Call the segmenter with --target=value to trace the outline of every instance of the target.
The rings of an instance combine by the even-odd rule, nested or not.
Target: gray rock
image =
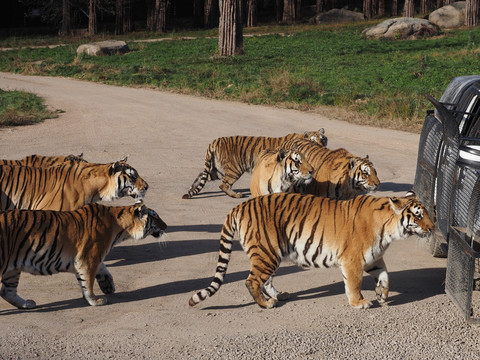
[[[110,40],[105,41],[97,42],[85,44],[80,45],[77,49],[77,55],[84,53],[88,55],[97,56],[116,54],[120,53],[121,54],[125,53],[129,51],[128,45],[124,41]]]
[[[444,28],[453,28],[460,27],[465,25],[465,15],[466,1],[461,1],[448,5],[444,6],[434,11],[429,15],[428,20],[432,23]]]
[[[428,20],[422,19],[402,17],[400,18],[388,19],[375,26],[366,29],[361,33],[368,39],[378,39],[382,38],[391,39],[404,39],[419,38],[438,35],[440,31],[437,25],[430,23]]]
[[[321,24],[328,23],[344,23],[349,22],[362,21],[365,19],[363,13],[355,12],[344,9],[333,9],[323,13],[318,14],[309,21],[315,23]]]

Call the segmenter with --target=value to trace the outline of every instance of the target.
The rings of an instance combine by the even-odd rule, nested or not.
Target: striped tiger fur
[[[294,150],[276,149],[278,150],[265,150],[261,152],[256,163],[251,177],[250,190],[252,197],[274,193],[293,191],[294,186],[303,187],[312,181],[313,167],[304,159],[304,155]]]
[[[215,276],[209,287],[194,294],[189,301],[190,306],[194,306],[206,298],[215,294],[223,283],[232,251],[232,244],[235,232],[239,234],[240,242],[250,260],[250,273],[246,281],[247,288],[258,305],[265,308],[273,308],[279,300],[285,300],[289,297],[288,293],[280,292],[273,287],[272,279],[283,258],[288,258],[301,267],[340,267],[343,274],[346,292],[350,305],[356,308],[368,308],[373,304],[362,297],[361,290],[363,270],[375,277],[377,298],[380,303],[387,301],[389,289],[388,274],[382,257],[392,241],[405,238],[411,235],[427,236],[432,233],[434,226],[425,208],[414,194],[409,193],[404,197],[377,197],[362,195],[350,200],[335,200],[309,195],[290,193],[281,193],[256,197],[241,204],[231,210],[225,221],[221,232],[219,256]]]
[[[34,167],[10,165],[0,165],[0,210],[10,210],[16,208],[26,209],[61,210],[73,210],[87,203],[103,200],[111,201],[124,196],[129,196],[137,198],[143,198],[148,188],[148,184],[139,176],[136,170],[124,161],[106,164],[95,164],[83,162],[69,162],[53,167]]]
[[[217,138],[209,144],[206,154],[204,170],[199,174],[186,194],[183,195],[182,199],[188,199],[199,193],[203,188],[208,180],[222,179],[220,189],[230,196],[236,198],[242,197],[242,194],[234,192],[231,188],[234,183],[239,179],[244,172],[250,172],[253,170],[259,154],[262,150],[279,148],[286,141],[297,139],[305,139],[326,146],[327,138],[323,128],[317,131],[310,131],[303,134],[292,133],[285,136],[276,138],[272,137],[236,136]]]
[[[4,160],[0,159],[0,165],[14,165],[23,166],[44,167],[48,167],[60,165],[66,162],[74,161],[79,162],[87,162],[83,158],[83,153],[79,155],[69,155],[51,156],[35,155],[37,154],[26,156],[25,158],[18,160]]]
[[[353,155],[343,148],[332,150],[309,141],[301,140],[295,140],[284,143],[283,147],[295,149],[303,154],[306,161],[308,161],[314,168],[313,180],[307,185],[295,191],[300,192],[327,197],[333,199],[341,199],[345,200],[354,197],[363,192],[367,193],[378,189],[380,185],[376,170],[367,155],[364,159]]]
[[[160,238],[167,226],[155,211],[148,208],[141,202],[131,206],[119,206],[111,207],[99,204],[88,204],[74,211],[23,210],[18,209],[0,213],[0,232],[2,236],[0,243],[0,273],[2,285],[0,294],[7,302],[21,309],[31,309],[37,305],[33,300],[24,300],[16,293],[21,271],[36,275],[50,275],[61,272],[70,272],[75,274],[85,300],[91,305],[103,305],[107,302],[105,297],[98,297],[94,294],[93,289],[95,278],[103,293],[110,294],[115,291],[113,278],[102,261],[113,246],[129,238],[140,240],[149,235]]]

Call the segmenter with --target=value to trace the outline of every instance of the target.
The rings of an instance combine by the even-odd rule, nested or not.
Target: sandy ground
[[[363,311],[350,308],[344,291],[341,273],[338,269],[305,271],[285,262],[276,276],[277,288],[292,293],[292,299],[271,310],[260,309],[253,301],[244,285],[248,272],[248,259],[239,246],[235,247],[224,285],[216,295],[193,308],[189,308],[188,300],[192,293],[207,286],[213,276],[216,264],[220,228],[228,211],[243,200],[226,197],[218,188],[219,182],[208,183],[201,195],[187,201],[181,198],[203,166],[206,147],[213,138],[232,135],[260,135],[277,136],[325,127],[331,148],[344,147],[356,155],[369,155],[376,167],[382,184],[378,195],[394,194],[401,195],[411,188],[415,174],[418,135],[369,127],[362,127],[308,113],[177,95],[158,91],[117,87],[59,78],[31,77],[0,73],[0,88],[31,91],[45,98],[50,107],[66,111],[59,117],[34,126],[0,130],[0,158],[16,159],[32,154],[81,154],[90,162],[112,162],[128,154],[128,161],[150,185],[146,200],[147,205],[156,210],[169,226],[164,243],[150,237],[140,242],[128,241],[113,249],[105,261],[116,281],[116,293],[108,296],[109,305],[91,308],[83,299],[73,274],[61,274],[48,277],[22,275],[18,292],[24,297],[34,299],[39,306],[33,311],[19,311],[0,299],[0,359],[69,359],[73,358],[156,359],[325,359],[476,359],[480,358],[480,328],[466,324],[444,290],[446,259],[432,258],[416,237],[394,243],[388,250],[385,257],[391,280],[391,300],[388,306],[379,306]],[[373,281],[366,275],[363,294],[371,300],[375,298]],[[233,188],[248,192],[249,175],[244,175]],[[116,204],[131,202],[125,199]]]

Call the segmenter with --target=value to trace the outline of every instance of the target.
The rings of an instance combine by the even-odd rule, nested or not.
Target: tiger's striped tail
[[[198,292],[191,297],[189,301],[189,306],[194,306],[209,297],[213,296],[219,289],[222,284],[229,264],[233,243],[233,239],[236,229],[236,209],[233,209],[228,215],[223,226],[220,239],[220,245],[218,261],[214,277],[210,285],[206,288]]]
[[[197,177],[194,181],[191,187],[186,194],[182,195],[182,199],[189,199],[200,192],[202,190],[209,178],[213,178],[212,174],[214,166],[214,151],[215,146],[214,142],[210,143],[206,153],[204,169]]]

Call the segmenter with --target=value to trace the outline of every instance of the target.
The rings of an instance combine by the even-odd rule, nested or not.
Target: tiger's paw
[[[350,304],[353,307],[359,309],[366,309],[371,307],[373,303],[365,299],[361,299],[361,300],[355,302],[351,301]]]
[[[388,295],[389,289],[381,286],[377,286],[375,290],[376,294],[377,300],[381,304],[386,302],[388,298]]]
[[[106,297],[94,297],[92,298],[86,298],[87,302],[92,306],[102,306],[108,303]]]
[[[96,276],[97,282],[101,290],[104,294],[111,294],[115,292],[115,288],[113,278],[110,274],[105,274],[101,275],[97,274]]]
[[[274,308],[276,306],[277,302],[277,300],[272,298],[270,298],[270,299],[266,301],[264,308],[269,309]]]
[[[21,309],[31,309],[36,308],[36,302],[32,300],[26,300],[22,305],[18,307]]]
[[[277,300],[281,301],[285,301],[290,299],[290,294],[287,292],[281,292],[277,294]]]

